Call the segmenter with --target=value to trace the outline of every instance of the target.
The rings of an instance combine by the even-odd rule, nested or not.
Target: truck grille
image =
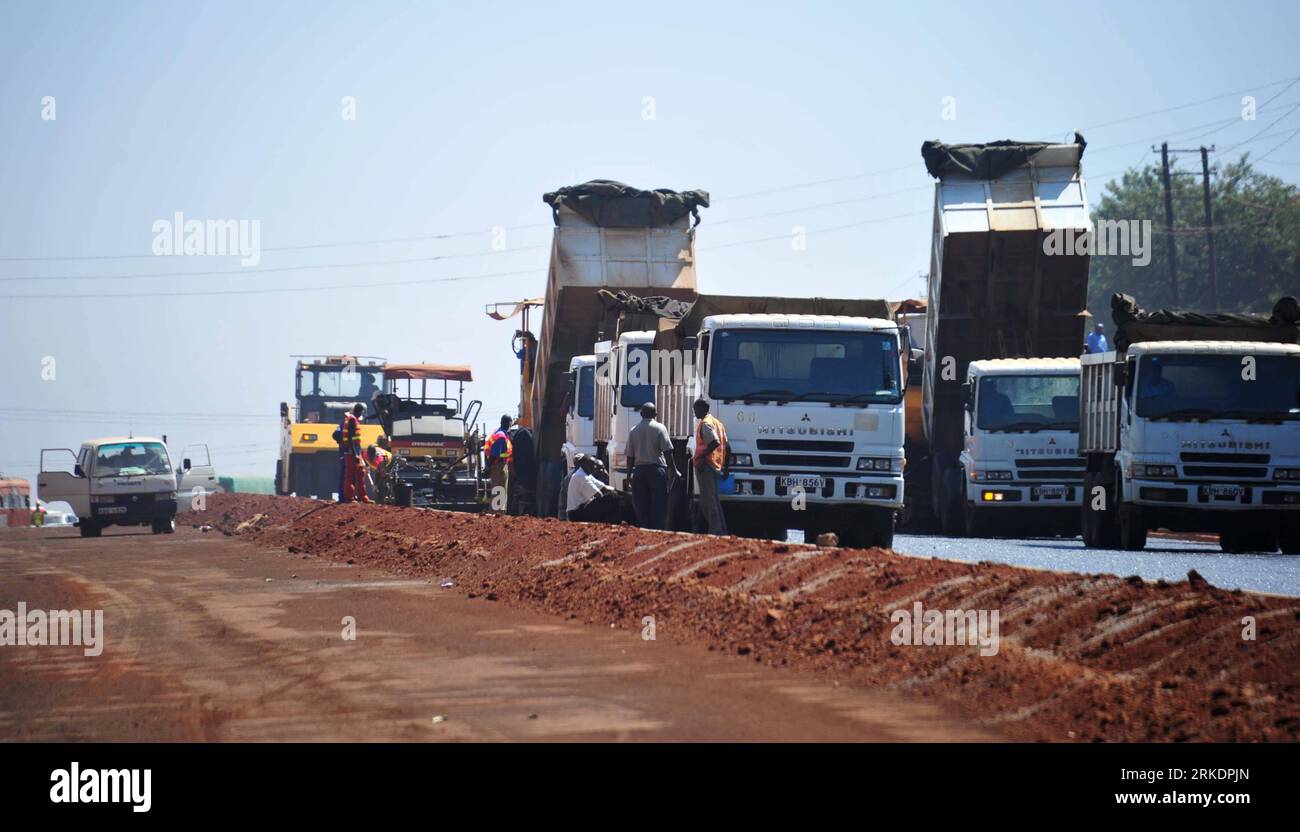
[[[1235,466],[1184,465],[1184,474],[1188,477],[1217,477],[1250,478],[1263,478],[1267,476],[1267,468],[1258,468]]]
[[[1228,464],[1244,464],[1267,465],[1270,460],[1270,454],[1224,453],[1194,452],[1184,452],[1179,456],[1183,462],[1221,463]]]
[[[1018,477],[1024,480],[1057,481],[1083,481],[1087,461],[1082,457],[1059,457],[1057,458],[1031,459],[1017,459],[1015,463]]]
[[[805,454],[760,454],[758,458],[759,465],[764,466],[800,468],[849,468],[852,458],[847,456],[842,457]]]
[[[756,445],[759,450],[800,451],[805,451],[829,453],[852,453],[854,449],[854,443],[850,441],[785,440],[781,439],[758,439]]]

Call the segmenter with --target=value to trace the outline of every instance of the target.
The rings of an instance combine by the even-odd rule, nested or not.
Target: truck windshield
[[[993,431],[1078,430],[1080,377],[1076,375],[991,375],[980,378],[977,402],[977,425],[980,430]]]
[[[726,400],[760,399],[770,401],[814,401],[834,403],[861,402],[897,403],[901,400],[897,338],[894,333],[845,330],[793,330],[723,329],[714,334],[710,364],[710,394],[712,398]]]
[[[383,373],[376,369],[336,367],[307,367],[302,370],[299,377],[299,396],[311,398],[333,398],[354,401],[370,401],[373,395],[381,390],[383,382]]]
[[[595,368],[591,365],[579,367],[577,383],[577,416],[584,418],[592,418],[594,414],[594,391]]]
[[[628,345],[625,355],[626,364],[620,390],[620,404],[627,407],[639,408],[643,404],[655,401],[654,373],[652,369],[652,357],[651,346],[646,344]]]
[[[1218,418],[1231,418],[1269,420],[1300,420],[1300,356],[1229,354],[1202,354],[1144,354],[1138,363],[1136,408],[1138,415],[1145,418],[1190,421]]]
[[[165,446],[158,442],[124,442],[98,446],[96,453],[94,473],[96,477],[108,477],[137,476],[149,474],[171,474],[169,458]]]

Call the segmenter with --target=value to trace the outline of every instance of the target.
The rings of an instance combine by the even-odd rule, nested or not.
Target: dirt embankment
[[[248,495],[216,495],[198,520],[256,543],[338,560],[375,565],[397,574],[449,581],[471,597],[533,607],[599,624],[642,630],[652,617],[656,631],[770,664],[824,672],[843,682],[936,699],[1012,739],[1072,741],[1296,740],[1300,733],[1300,600],[1221,590],[1197,580],[1169,584],[1107,575],[1058,574],[987,563],[973,564],[908,557],[880,550],[825,549],[766,541],[654,532],[629,527],[565,523],[551,519],[470,515]],[[913,613],[919,601],[922,610],[997,611],[1001,628],[995,656],[977,646],[895,644],[898,609]]]

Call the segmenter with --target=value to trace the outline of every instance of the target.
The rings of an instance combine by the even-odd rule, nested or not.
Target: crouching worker
[[[610,486],[602,482],[595,476],[596,460],[589,455],[581,460],[580,469],[574,472],[569,482],[567,494],[568,519],[572,521],[618,523],[620,508],[617,492]]]

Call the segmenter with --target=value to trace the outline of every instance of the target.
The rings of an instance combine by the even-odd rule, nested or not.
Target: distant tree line
[[[1176,242],[1177,304],[1169,272],[1163,187],[1158,164],[1128,171],[1120,180],[1110,182],[1093,215],[1093,220],[1151,220],[1150,263],[1137,267],[1128,256],[1094,255],[1091,260],[1088,298],[1089,310],[1110,329],[1110,297],[1116,290],[1133,295],[1145,309],[1174,308],[1213,311],[1207,239],[1205,233],[1202,181],[1199,163],[1193,176],[1188,169],[1174,174],[1171,187],[1175,224],[1172,234]],[[1218,174],[1211,173],[1211,189],[1219,306],[1223,312],[1269,312],[1279,296],[1300,292],[1300,189],[1254,169],[1245,155],[1239,161],[1223,165]]]

